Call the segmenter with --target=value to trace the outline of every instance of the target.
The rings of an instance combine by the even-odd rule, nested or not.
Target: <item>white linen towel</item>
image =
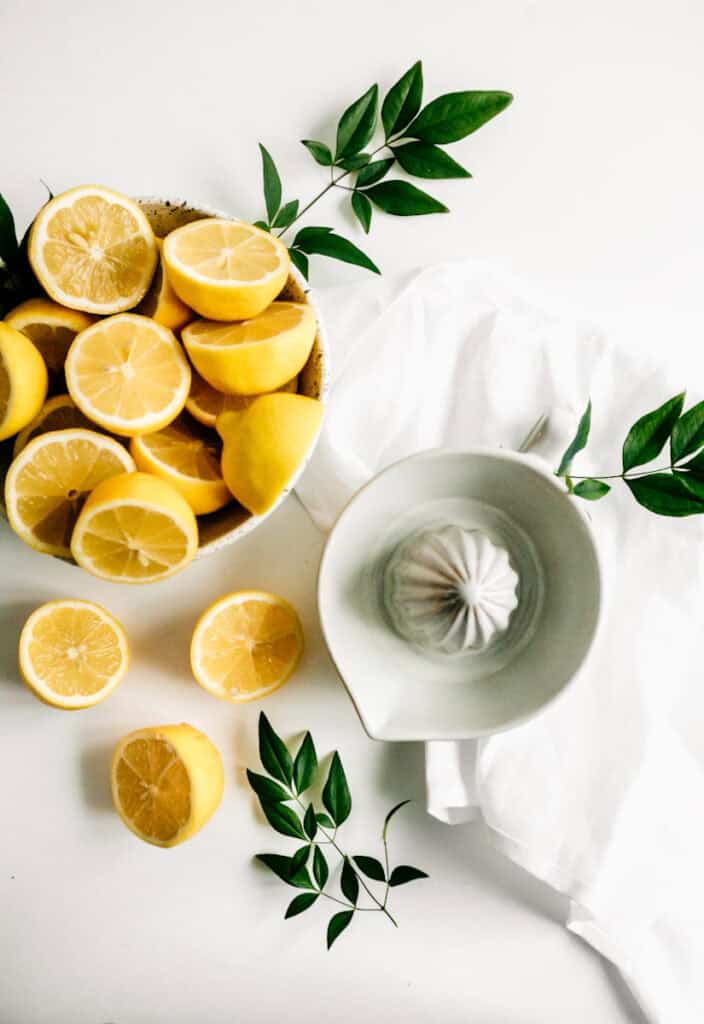
[[[427,773],[429,813],[449,822],[466,820],[477,803],[498,849],[572,900],[568,926],[617,965],[649,1019],[658,1024],[701,1024],[704,1014],[704,774],[694,749],[704,749],[704,687],[700,668],[704,611],[704,525],[699,519],[665,520],[640,509],[619,481],[606,499],[589,506],[605,568],[605,622],[586,668],[575,685],[534,721],[473,746],[431,745]],[[350,494],[385,466],[409,453],[437,446],[458,447],[488,444],[517,448],[535,419],[549,407],[563,406],[575,423],[591,395],[594,410],[591,440],[574,469],[581,474],[618,472],[622,439],[633,420],[680,390],[664,372],[612,347],[595,329],[550,314],[507,277],[475,262],[460,262],[318,293],[332,346],[333,388],[323,436],[297,491],[316,522],[328,530]]]

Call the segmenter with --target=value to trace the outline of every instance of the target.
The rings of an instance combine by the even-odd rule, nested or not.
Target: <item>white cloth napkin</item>
[[[449,822],[465,820],[476,802],[499,850],[572,899],[568,926],[616,964],[648,1017],[659,1024],[694,1024],[704,1018],[704,774],[695,750],[704,751],[704,681],[701,670],[704,615],[704,526],[698,519],[668,520],[646,513],[617,481],[611,496],[589,507],[605,566],[606,621],[585,671],[563,697],[530,723],[472,746],[432,745],[427,763],[429,812]],[[401,277],[323,291],[318,295],[332,345],[333,389],[324,434],[297,493],[321,528],[330,528],[346,499],[378,470],[408,453],[436,446],[518,445],[540,413],[551,407],[564,407],[574,422],[591,395],[594,410],[591,441],[575,472],[617,472],[624,433],[635,419],[679,390],[663,371],[611,347],[595,329],[550,314],[511,279],[474,262],[431,267]]]

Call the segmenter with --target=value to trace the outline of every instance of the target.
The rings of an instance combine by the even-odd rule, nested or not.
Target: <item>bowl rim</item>
[[[194,560],[199,559],[235,542],[251,532],[278,509],[292,491],[305,470],[317,445],[324,420],[323,416],[320,427],[306,454],[285,488],[270,509],[260,515],[251,515],[237,526],[218,537],[198,547]],[[320,392],[318,398],[324,408],[327,404],[330,387],[330,349],[326,329],[314,291],[295,265],[291,262],[289,274],[304,294],[316,317],[318,342],[321,355],[320,364]],[[173,196],[140,195],[132,198],[141,206],[168,206],[174,209],[184,207],[206,216],[236,221],[243,219],[208,204]]]

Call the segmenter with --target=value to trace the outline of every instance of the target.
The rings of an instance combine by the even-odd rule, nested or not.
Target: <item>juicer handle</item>
[[[477,762],[481,740],[470,739],[461,741],[443,740],[425,742],[426,807],[430,815],[447,824],[459,824],[473,820],[480,815],[480,807],[477,780]]]

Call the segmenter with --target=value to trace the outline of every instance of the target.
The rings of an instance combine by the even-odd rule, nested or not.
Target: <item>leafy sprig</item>
[[[316,808],[312,800],[301,799],[312,787],[318,775],[318,760],[311,733],[306,733],[294,757],[274,730],[265,714],[261,713],[259,719],[259,754],[266,776],[247,769],[247,780],[257,796],[266,819],[276,832],[303,843],[292,856],[268,853],[257,854],[256,858],[285,883],[303,891],[290,902],[284,914],[285,919],[297,916],[309,909],[321,898],[342,906],[329,920],[327,930],[327,949],[351,923],[355,912],[381,912],[397,925],[388,907],[390,890],[411,881],[428,877],[424,871],[407,865],[389,866],[388,829],[393,816],[410,801],[405,800],[393,807],[386,816],[382,830],[383,862],[368,854],[351,856],[343,850],[338,840],[338,830],[351,814],[352,801],[344,769],[338,752],[334,752],[322,791],[323,810]],[[339,883],[340,896],[334,895],[329,885],[331,872],[323,845],[341,859]],[[383,885],[382,891],[375,891],[369,882]]]
[[[330,180],[305,206],[295,199],[282,204],[282,187],[279,174],[270,153],[260,144],[267,219],[256,223],[281,237],[334,187],[349,192],[352,212],[366,234],[370,231],[374,207],[393,216],[411,216],[449,212],[444,203],[404,179],[384,180],[396,164],[408,175],[423,179],[471,178],[471,174],[439,146],[467,137],[505,109],[513,98],[510,93],[501,91],[465,91],[442,95],[423,106],[423,75],[421,61],[416,61],[389,90],[379,107],[379,85],[372,85],[344,111],[338,121],[334,148],[322,141],[307,139],[301,140],[317,164],[330,169]],[[305,277],[309,276],[309,255],[323,255],[357,265],[376,273],[381,273],[375,263],[354,244],[327,227],[306,227],[296,234],[289,246],[292,260]],[[373,149],[367,150],[380,127],[384,140]],[[356,175],[353,186],[341,184],[352,174]]]
[[[638,503],[649,511],[662,516],[680,517],[704,513],[704,401],[683,412],[685,392],[675,396],[637,420],[630,429],[623,444],[621,473],[595,477],[576,477],[571,470],[573,458],[587,446],[591,425],[591,400],[581,418],[574,438],[564,453],[556,474],[565,479],[568,491],[578,497],[591,501],[602,499],[612,488],[605,480],[623,480]],[[669,441],[669,464],[646,471],[638,469],[656,459]]]

